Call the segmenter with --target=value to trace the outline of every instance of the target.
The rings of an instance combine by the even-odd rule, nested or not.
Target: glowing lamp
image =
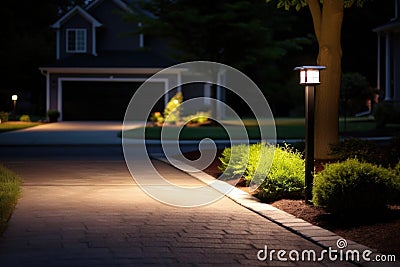
[[[299,66],[301,67],[297,67],[293,70],[299,70],[300,74],[300,84],[303,85],[315,85],[320,84],[320,70],[322,70],[326,68],[325,66]]]

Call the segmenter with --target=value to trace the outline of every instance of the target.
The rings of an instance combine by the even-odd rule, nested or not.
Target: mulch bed
[[[400,259],[400,205],[390,206],[387,212],[380,214],[369,214],[364,217],[351,218],[334,216],[322,209],[307,204],[302,200],[295,200],[283,199],[270,204],[273,206],[320,227],[330,230],[346,239],[349,239],[377,250],[383,254],[389,255],[396,254],[396,259]],[[212,176],[218,178],[221,173],[218,168],[219,164],[219,158],[221,151],[218,151],[214,161],[206,168],[203,171]],[[198,152],[185,153],[186,158],[193,160],[198,159],[201,154]],[[245,191],[247,189],[237,186]]]

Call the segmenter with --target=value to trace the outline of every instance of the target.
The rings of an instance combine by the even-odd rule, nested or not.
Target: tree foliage
[[[338,137],[339,101],[340,94],[342,49],[341,44],[341,37],[344,9],[354,5],[361,6],[368,0],[276,0],[278,8],[284,7],[287,10],[294,6],[298,10],[308,5],[312,17],[315,35],[317,39],[319,48],[318,57],[316,61],[317,65],[326,66],[326,70],[321,73],[321,84],[316,97],[315,134],[315,157],[321,159],[329,158],[329,144],[338,143]],[[266,2],[271,2],[274,0],[266,0]]]
[[[286,38],[287,32],[291,30],[291,17],[280,16],[282,12],[266,5],[262,1],[252,0],[236,0],[232,1],[212,0],[178,0],[174,1],[156,0],[142,2],[142,7],[155,16],[144,16],[140,19],[144,21],[144,31],[150,34],[169,39],[175,58],[185,61],[190,60],[205,60],[216,61],[231,65],[242,70],[249,66],[268,60],[275,60],[285,55],[292,49],[300,49],[303,42],[309,42],[308,38]]]
[[[17,93],[22,97],[20,101],[34,103],[27,112],[44,114],[44,89],[45,87],[44,78],[37,69],[55,59],[55,34],[50,27],[61,15],[77,4],[83,5],[89,1],[85,0],[43,0],[39,1],[23,0],[18,1],[3,1],[0,7],[0,24],[2,25],[0,39],[0,56],[2,63],[0,69],[2,75],[2,79],[0,85],[0,111],[5,110],[10,110],[10,106],[9,95]]]
[[[285,8],[285,10],[289,10],[291,7],[295,7],[297,11],[301,9],[303,7],[307,6],[309,1],[307,0],[278,0],[277,7],[278,8]],[[362,7],[367,0],[345,0],[344,2],[344,6],[345,8],[349,8],[355,5],[359,7]],[[269,2],[275,1],[273,0],[266,0],[267,4]],[[323,4],[323,0],[319,0],[320,3]]]

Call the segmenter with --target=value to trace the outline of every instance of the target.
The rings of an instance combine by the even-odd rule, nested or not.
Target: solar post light
[[[18,99],[18,95],[12,95],[12,97],[11,97],[13,102],[14,112],[14,117],[16,114],[16,103]]]
[[[316,86],[320,84],[320,71],[325,69],[325,66],[301,66],[294,69],[300,71],[300,84],[305,86],[305,121],[306,125],[305,156],[305,199],[306,203],[310,203],[312,199],[312,190],[314,171],[314,144],[315,106],[315,102]]]

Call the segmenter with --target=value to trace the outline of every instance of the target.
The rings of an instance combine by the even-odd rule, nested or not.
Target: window
[[[86,52],[86,29],[67,29],[66,36],[67,34],[66,42],[67,40],[67,52],[72,53],[82,53]]]

